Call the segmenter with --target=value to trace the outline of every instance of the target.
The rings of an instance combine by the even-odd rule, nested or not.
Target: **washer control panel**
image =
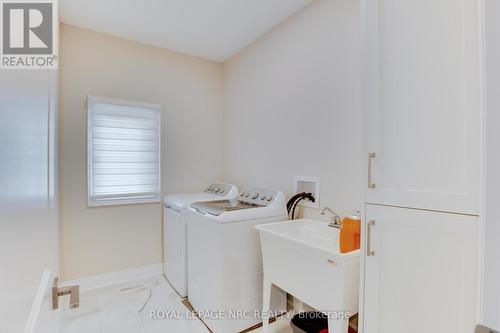
[[[223,196],[227,194],[231,189],[231,185],[222,183],[213,183],[208,186],[204,192],[218,195]]]
[[[258,205],[267,205],[271,204],[277,195],[277,191],[273,190],[266,189],[252,188],[244,188],[240,193],[238,199],[242,201]]]

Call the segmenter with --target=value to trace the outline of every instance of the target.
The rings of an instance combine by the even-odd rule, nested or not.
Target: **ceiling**
[[[304,7],[313,0],[59,0],[61,22],[65,23],[184,53],[221,62],[225,61],[290,16]]]

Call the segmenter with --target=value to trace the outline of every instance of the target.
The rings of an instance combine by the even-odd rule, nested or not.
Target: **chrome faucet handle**
[[[328,207],[324,207],[321,213],[321,215],[326,215],[327,210],[332,216],[332,222],[330,222],[328,226],[330,227],[339,228],[342,226],[342,220],[340,216],[334,211]]]

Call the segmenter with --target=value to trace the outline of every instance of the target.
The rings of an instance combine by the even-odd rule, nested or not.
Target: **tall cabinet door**
[[[477,0],[364,0],[365,48],[365,125],[368,171],[368,179],[366,199],[368,203],[473,214],[478,214],[480,94],[479,9]]]
[[[367,237],[367,251],[372,251],[365,259],[364,333],[473,333],[476,318],[477,278],[477,217],[417,210],[367,205],[366,211],[368,224]]]

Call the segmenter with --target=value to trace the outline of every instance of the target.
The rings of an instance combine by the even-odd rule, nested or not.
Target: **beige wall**
[[[222,163],[222,68],[220,64],[66,25],[61,25],[59,125],[59,168],[61,243],[61,273],[64,280],[121,270],[161,262],[162,230],[161,218],[162,214],[161,204],[126,205],[122,206],[86,208],[86,98],[87,94],[162,104],[162,184],[164,194],[197,190],[213,180],[221,177]]]
[[[357,0],[317,0],[224,64],[224,81],[225,175],[228,181],[241,185],[255,185],[283,189],[289,195],[293,193],[294,176],[319,176],[321,180],[321,206],[328,206],[342,214],[361,208],[361,165],[362,131],[359,47],[360,31]],[[318,210],[306,212],[312,215],[318,215]]]
[[[62,276],[66,280],[161,262],[161,204],[86,208],[86,176],[85,105],[87,94],[162,104],[163,117],[163,150],[162,183],[164,193],[195,191],[213,179],[222,179],[242,186],[251,185],[283,189],[287,195],[292,195],[294,175],[319,176],[321,180],[321,205],[330,207],[343,214],[360,208],[362,171],[360,60],[358,55],[360,31],[357,2],[350,0],[317,0],[228,61],[224,65],[66,25],[61,30],[59,145],[60,155],[60,193]],[[306,215],[317,216],[318,210],[308,210]]]

